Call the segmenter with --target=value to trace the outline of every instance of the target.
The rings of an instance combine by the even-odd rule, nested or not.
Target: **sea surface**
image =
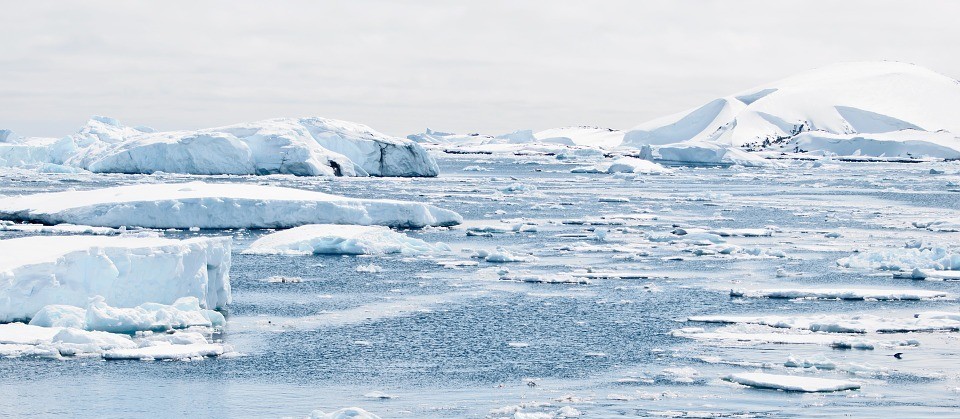
[[[220,339],[241,355],[188,362],[105,361],[97,359],[0,359],[0,417],[305,417],[312,411],[358,406],[385,418],[485,418],[541,413],[554,415],[568,405],[587,417],[960,417],[960,334],[955,331],[833,335],[890,342],[914,340],[909,346],[880,345],[871,350],[836,349],[828,345],[692,339],[671,332],[684,328],[716,329],[730,326],[686,321],[691,315],[857,315],[901,316],[924,311],[959,311],[955,298],[927,301],[799,300],[731,297],[730,289],[788,287],[929,289],[960,295],[960,282],[899,280],[887,271],[840,268],[836,261],[864,249],[902,248],[910,239],[957,250],[960,233],[930,231],[912,226],[913,220],[960,219],[960,166],[956,163],[891,164],[873,163],[814,164],[786,162],[779,168],[676,167],[670,175],[570,174],[577,163],[541,156],[502,158],[466,155],[441,157],[442,176],[433,179],[252,177],[223,176],[40,174],[24,171],[0,171],[0,194],[85,189],[144,182],[241,182],[302,188],[351,196],[422,201],[459,212],[467,221],[462,227],[404,231],[412,237],[448,244],[453,250],[446,254],[365,256],[259,256],[240,253],[254,240],[270,231],[216,230],[165,232],[168,237],[233,236],[232,301]],[[753,371],[858,381],[861,390],[809,394],[750,388],[725,381],[726,375]],[[651,240],[675,235],[674,228],[768,229],[769,237],[724,236],[723,242],[758,253],[710,254],[703,243]],[[528,261],[494,264],[472,256],[479,251],[500,248]],[[836,369],[784,367],[789,357],[831,360]],[[485,236],[466,234],[470,226],[534,226]],[[267,282],[275,275],[301,279],[295,283]],[[379,265],[379,273],[357,272],[358,265]],[[532,278],[565,283],[522,282],[515,279]],[[21,236],[26,233],[0,232],[0,239]],[[463,171],[477,165],[486,171]],[[802,333],[782,328],[776,333]]]

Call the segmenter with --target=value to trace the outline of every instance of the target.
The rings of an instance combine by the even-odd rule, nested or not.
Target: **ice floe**
[[[800,392],[830,392],[860,389],[861,384],[853,381],[791,375],[780,375],[757,372],[753,373],[737,373],[726,376],[723,380],[755,388]]]
[[[907,300],[940,299],[951,297],[948,292],[913,289],[880,289],[858,288],[784,288],[782,289],[746,289],[732,290],[729,295],[737,297],[768,298],[803,299],[829,299],[852,300]]]
[[[307,419],[380,419],[380,417],[361,408],[355,407],[350,408],[343,408],[330,413],[324,413],[323,411],[317,410],[313,411]]]
[[[352,224],[418,228],[428,226],[442,226],[459,224],[463,220],[457,213],[421,203],[404,201],[348,198],[309,190],[244,184],[191,182],[180,184],[145,184],[115,187],[88,191],[70,191],[38,194],[5,198],[0,205],[0,218],[38,222],[49,224],[68,223],[110,227],[133,226],[152,228],[186,228],[197,227],[207,229],[246,228],[279,228],[294,227],[306,224]]]
[[[848,268],[890,270],[895,271],[911,271],[916,268],[939,270],[960,270],[960,252],[956,252],[946,248],[936,247],[927,249],[909,248],[900,248],[876,250],[865,250],[837,260],[838,265]]]
[[[321,254],[373,255],[398,253],[405,255],[446,252],[450,250],[449,246],[442,243],[431,244],[419,239],[412,238],[401,232],[397,232],[382,226],[366,226],[323,224],[312,224],[293,228],[266,235],[253,242],[243,253],[250,254],[277,254],[298,255]]]
[[[622,157],[615,160],[602,162],[591,166],[585,166],[572,169],[571,173],[604,173],[608,174],[619,173],[654,174],[664,174],[673,172],[674,171],[654,162],[633,157]]]
[[[960,315],[956,317],[918,313],[910,316],[904,315],[897,316],[890,314],[881,315],[867,314],[818,314],[791,316],[770,315],[766,316],[730,316],[726,315],[708,316],[694,316],[687,319],[692,322],[715,323],[746,323],[764,325],[777,328],[802,329],[817,332],[840,333],[885,333],[946,330],[951,331],[960,331]]]

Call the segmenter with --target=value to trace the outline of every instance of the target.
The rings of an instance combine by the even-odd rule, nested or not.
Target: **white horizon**
[[[5,102],[0,127],[24,136],[58,137],[75,132],[91,115],[106,115],[131,126],[144,125],[161,130],[197,129],[279,117],[319,116],[358,122],[399,138],[429,128],[440,131],[500,134],[522,129],[540,130],[577,124],[623,129],[702,104],[709,100],[836,62],[889,60],[913,63],[955,79],[960,75],[960,59],[951,53],[960,30],[951,20],[960,5],[949,2],[908,3],[884,1],[819,2],[697,2],[679,7],[676,2],[609,2],[597,3],[542,1],[469,4],[370,1],[341,4],[286,2],[281,10],[253,2],[97,2],[81,4],[10,2],[1,16],[0,94]]]

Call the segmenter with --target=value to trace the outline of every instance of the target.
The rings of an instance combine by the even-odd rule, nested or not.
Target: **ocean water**
[[[316,409],[327,411],[356,405],[386,418],[512,417],[516,412],[554,414],[569,405],[588,417],[839,417],[942,417],[960,414],[960,334],[955,331],[834,335],[890,342],[916,340],[911,346],[881,345],[872,350],[843,350],[824,345],[729,340],[703,341],[675,335],[672,331],[695,326],[708,331],[729,326],[689,322],[687,317],[702,315],[873,315],[896,317],[924,311],[957,312],[957,300],[911,301],[792,300],[730,297],[731,288],[817,287],[930,289],[960,294],[960,283],[896,279],[888,272],[839,268],[836,261],[858,250],[902,247],[909,239],[957,249],[960,234],[916,229],[910,222],[927,219],[957,219],[960,209],[956,164],[840,164],[814,168],[796,163],[777,169],[678,167],[672,176],[574,175],[571,163],[542,158],[443,157],[441,177],[435,179],[154,176],[126,175],[58,175],[13,171],[0,173],[0,194],[92,188],[140,182],[244,182],[303,188],[346,195],[424,201],[461,213],[467,221],[461,228],[405,231],[411,236],[452,246],[450,254],[413,256],[258,256],[239,253],[265,231],[166,232],[169,237],[233,236],[233,303],[226,312],[228,324],[219,337],[241,356],[188,362],[105,361],[93,358],[60,360],[20,358],[0,359],[0,417],[303,417]],[[807,394],[749,388],[723,381],[725,375],[753,371],[859,381],[861,390]],[[760,254],[698,254],[699,244],[650,241],[650,236],[669,236],[676,226],[712,229],[769,228],[770,237],[725,237],[726,243],[757,250]],[[523,274],[555,279],[590,272],[644,273],[647,279],[596,278],[587,283],[533,283],[499,279]],[[478,250],[499,248],[537,258],[527,262],[496,264],[470,257]],[[536,224],[536,231],[468,237],[465,226]],[[835,370],[786,368],[783,363],[790,358],[826,357],[839,366]],[[299,283],[270,283],[264,279],[277,275],[303,278]],[[373,263],[383,268],[379,273],[357,272],[356,267]],[[477,262],[476,266],[443,266],[444,261]],[[947,168],[947,175],[929,175],[930,167]],[[461,169],[474,164],[490,169],[481,173]],[[0,232],[1,239],[26,233]]]

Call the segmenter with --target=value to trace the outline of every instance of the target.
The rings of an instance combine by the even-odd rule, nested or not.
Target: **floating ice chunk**
[[[265,279],[266,282],[273,283],[299,283],[303,282],[303,278],[294,276],[272,276]]]
[[[816,289],[768,289],[746,290],[732,290],[729,295],[737,297],[769,298],[804,299],[830,299],[853,300],[914,300],[944,298],[949,297],[949,293],[938,291],[911,289],[870,289],[818,288]]]
[[[528,262],[537,261],[536,257],[528,255],[519,255],[511,252],[501,247],[497,247],[495,251],[490,251],[481,249],[474,253],[473,258],[482,259],[488,262],[495,263]]]
[[[196,238],[185,240],[175,240],[156,237],[39,236],[4,240],[0,240],[0,306],[0,322],[31,318],[47,305],[68,305],[85,308],[90,297],[100,295],[112,304],[122,307],[131,307],[148,302],[172,303],[182,297],[196,297],[203,308],[222,308],[230,302],[229,270],[231,261],[230,238]],[[42,314],[51,322],[55,320],[51,312]]]
[[[960,232],[960,222],[953,220],[926,220],[922,221],[915,221],[911,224],[917,228],[926,229],[931,231],[946,232]]]
[[[100,331],[88,331],[71,328],[64,328],[51,338],[51,343],[56,346],[60,354],[66,356],[73,356],[87,353],[94,354],[98,354],[105,350],[122,349],[129,349],[136,348],[137,345],[129,336],[125,335]]]
[[[861,385],[855,381],[820,378],[785,375],[779,375],[764,373],[738,373],[724,377],[724,380],[751,387],[757,388],[799,392],[830,392],[859,389]]]
[[[924,316],[920,315],[906,317],[889,314],[881,316],[868,314],[851,315],[847,314],[812,314],[814,315],[782,316],[771,315],[767,316],[696,316],[688,318],[688,321],[711,323],[739,323],[764,325],[778,328],[801,329],[817,332],[838,333],[887,333],[921,331],[933,331],[942,330],[955,331],[960,330],[960,318],[955,318],[940,316]]]
[[[25,356],[48,357],[105,355],[109,351],[112,355],[112,359],[175,359],[194,358],[204,356],[217,356],[225,352],[223,345],[209,344],[203,334],[192,332],[185,332],[137,335],[133,336],[102,331],[89,331],[75,328],[57,327],[43,327],[18,323],[0,324],[0,356]],[[146,348],[163,347],[156,349]]]
[[[133,333],[139,331],[152,331],[157,330],[180,329],[196,326],[207,327],[219,327],[225,324],[224,316],[216,311],[202,309],[196,297],[188,297],[180,298],[171,305],[167,305],[155,303],[145,303],[133,308],[121,308],[109,306],[100,296],[93,298],[86,311],[86,329],[91,330],[97,330],[115,333]]]
[[[380,417],[363,409],[354,407],[337,410],[331,413],[325,413],[322,411],[318,410],[312,411],[308,419],[380,419]]]
[[[855,253],[848,257],[837,260],[838,265],[848,268],[910,271],[915,268],[941,270],[960,270],[960,254],[941,247],[929,248],[931,249],[900,248],[866,251]]]
[[[50,226],[39,224],[20,224],[7,221],[0,221],[0,231],[16,231],[45,234],[82,234],[105,235],[115,235],[123,233],[123,230],[105,227],[98,227],[68,224],[61,224]]]
[[[615,160],[604,162],[594,165],[575,168],[570,171],[573,173],[603,173],[607,174],[620,173],[653,174],[665,174],[674,172],[672,170],[652,161],[631,157],[623,157]]]
[[[726,243],[725,239],[719,235],[705,232],[695,232],[689,233],[685,231],[683,234],[652,234],[647,237],[651,242],[688,242],[694,244],[705,245]]]
[[[47,224],[70,223],[112,227],[135,226],[154,228],[182,228],[199,227],[205,229],[247,228],[283,228],[311,224],[352,224],[418,228],[428,226],[445,226],[460,224],[463,218],[454,212],[421,203],[391,200],[357,199],[298,189],[244,184],[215,184],[193,182],[184,184],[147,184],[115,187],[89,191],[67,191],[6,198],[0,203],[0,218],[32,221]]]
[[[836,369],[836,364],[822,355],[811,359],[798,359],[791,355],[788,360],[784,364],[784,366],[794,368],[815,368],[823,370],[832,370]]]
[[[382,267],[371,263],[366,265],[358,265],[355,270],[356,272],[363,273],[379,273],[383,271]]]
[[[541,275],[525,273],[516,273],[504,272],[499,278],[500,280],[533,283],[556,284],[590,284],[591,282],[587,279],[582,277],[578,277],[566,274],[561,274]]]
[[[699,371],[691,367],[673,367],[664,369],[661,374],[666,380],[677,383],[693,383],[700,375]]]
[[[193,359],[209,357],[216,357],[224,354],[227,350],[224,345],[215,343],[171,344],[173,343],[158,343],[158,344],[136,348],[110,350],[103,352],[102,357],[109,360],[178,360]]]
[[[508,186],[500,189],[505,193],[515,193],[535,191],[537,189],[536,186],[531,185],[527,185],[519,183],[514,183]]]
[[[381,391],[374,391],[364,394],[364,397],[381,400],[383,400],[392,399],[396,397],[394,396]]]
[[[372,255],[397,253],[408,255],[445,252],[451,249],[443,243],[431,244],[419,239],[412,238],[403,233],[393,231],[387,227],[325,224],[313,224],[293,228],[263,236],[250,245],[243,253],[248,254],[276,254],[299,255],[322,254],[346,254],[351,255],[374,254]]]
[[[40,309],[31,319],[29,324],[44,327],[68,327],[82,329],[86,328],[86,310],[82,308],[68,305],[49,305]]]

